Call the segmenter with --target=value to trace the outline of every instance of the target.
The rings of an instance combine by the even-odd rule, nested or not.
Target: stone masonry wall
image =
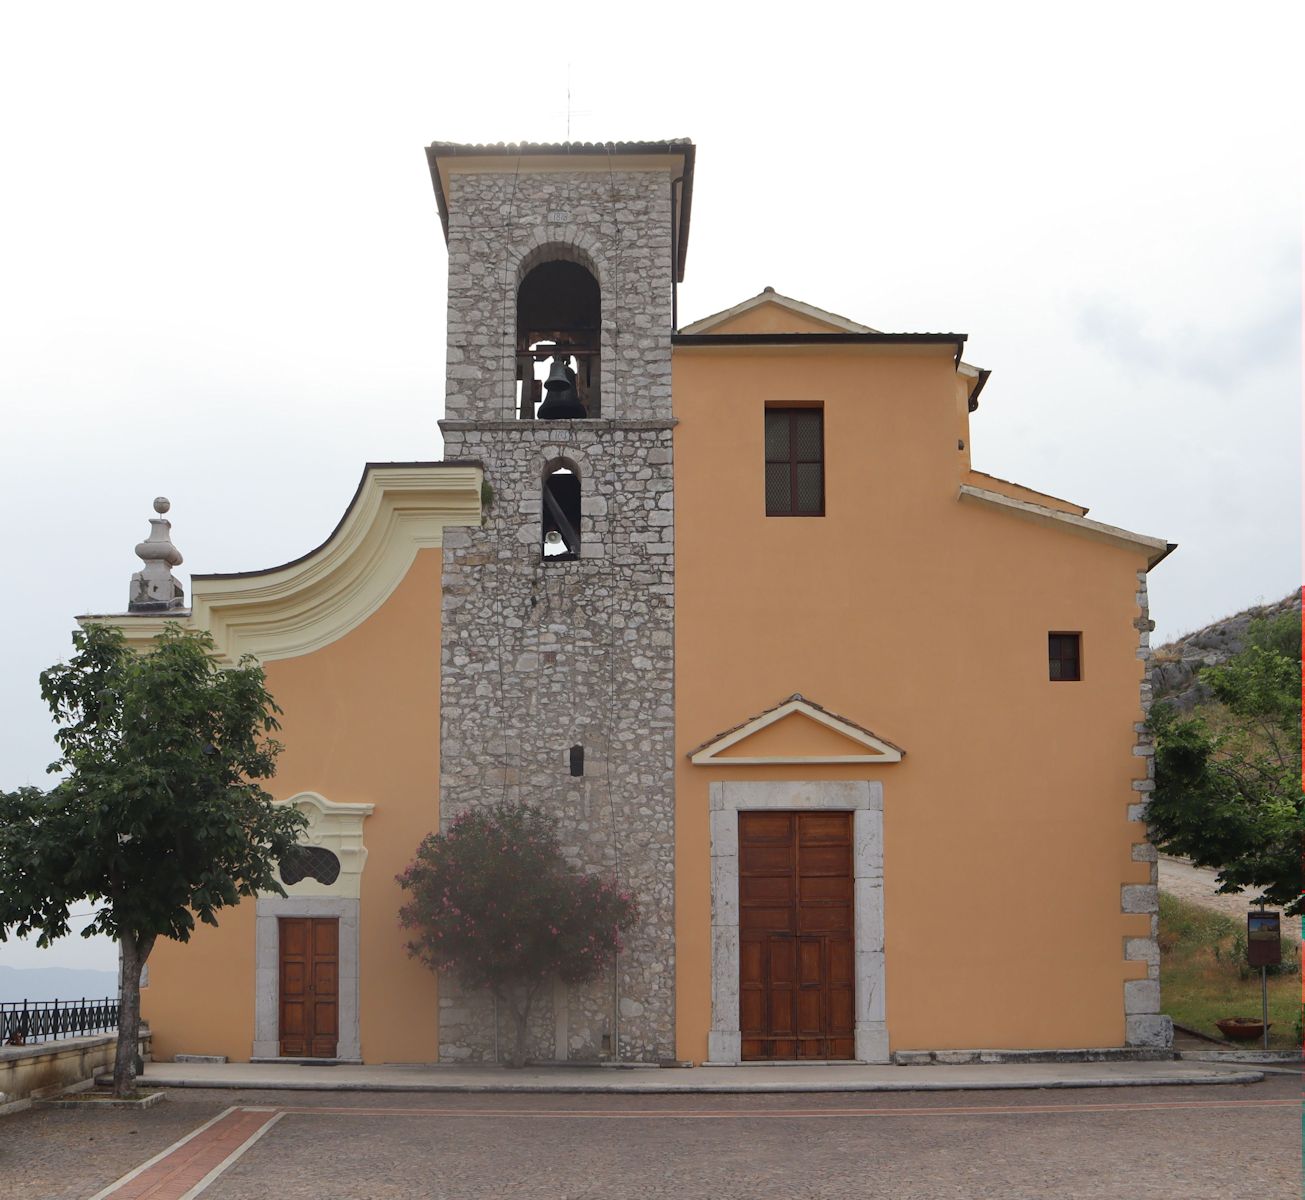
[[[1171,1018],[1161,1014],[1157,852],[1148,839],[1132,845],[1132,860],[1151,864],[1148,884],[1124,884],[1121,888],[1121,911],[1126,914],[1145,914],[1149,916],[1149,936],[1125,938],[1124,954],[1125,960],[1146,962],[1146,978],[1124,981],[1124,1002],[1127,1045],[1164,1048],[1172,1045],[1173,1031]],[[1137,739],[1132,754],[1145,758],[1146,777],[1133,781],[1134,802],[1128,805],[1128,820],[1144,822],[1149,795],[1154,789],[1154,744],[1144,722],[1153,701],[1149,669],[1151,656],[1150,635],[1155,623],[1150,620],[1146,571],[1138,571],[1136,601],[1140,613],[1134,623],[1139,639],[1137,657],[1144,662],[1139,697],[1143,720],[1133,727]]]
[[[578,868],[614,873],[641,903],[641,918],[618,962],[617,986],[610,977],[544,997],[532,1024],[532,1057],[594,1059],[604,1056],[604,1038],[618,1034],[622,1059],[650,1061],[674,1056],[673,710],[673,513],[671,423],[601,421],[443,423],[448,457],[481,459],[494,495],[481,528],[446,529],[443,551],[441,815],[444,821],[468,807],[522,798],[560,816],[566,857]],[[491,1000],[446,980],[440,1004],[441,1058],[486,1061],[513,1036],[507,1013],[500,1013],[497,1043]],[[577,560],[544,562],[540,552],[541,481],[546,465],[562,457],[575,466],[582,482],[582,557]],[[584,776],[570,777],[567,752],[574,743],[585,748]]]
[[[515,417],[515,302],[519,281],[536,263],[560,257],[578,261],[596,276],[602,293],[602,416],[629,419],[670,419],[672,321],[670,173],[617,169],[519,174],[511,172],[452,174],[449,179],[447,417],[455,419],[501,420]]]

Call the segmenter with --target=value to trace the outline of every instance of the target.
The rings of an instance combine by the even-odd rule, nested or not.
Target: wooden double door
[[[336,1058],[338,1043],[339,975],[339,918],[284,918],[279,918],[280,967],[280,1002],[279,1035],[281,1056],[299,1058]]]
[[[855,1054],[855,1005],[853,915],[852,813],[848,812],[754,812],[739,813],[740,991],[741,1056],[745,1060],[814,1059],[828,1060],[851,1059]]]

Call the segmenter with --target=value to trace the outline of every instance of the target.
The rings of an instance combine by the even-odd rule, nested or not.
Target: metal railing
[[[119,1018],[119,1001],[117,997],[101,999],[5,1002],[0,1003],[0,1046],[19,1046],[96,1033],[116,1031]]]

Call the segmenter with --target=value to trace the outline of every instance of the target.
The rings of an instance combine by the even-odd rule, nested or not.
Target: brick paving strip
[[[198,1196],[282,1117],[282,1110],[266,1107],[235,1107],[228,1109],[93,1196],[90,1200],[191,1200]]]

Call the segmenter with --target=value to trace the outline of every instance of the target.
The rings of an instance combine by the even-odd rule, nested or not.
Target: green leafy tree
[[[407,950],[432,970],[454,969],[467,987],[487,990],[511,1012],[517,1037],[509,1065],[525,1065],[529,1016],[540,989],[557,977],[573,984],[593,978],[621,950],[621,935],[638,920],[637,902],[611,879],[572,870],[561,853],[556,820],[526,803],[504,802],[491,808],[467,811],[454,818],[447,832],[425,838],[414,861],[397,879],[413,898],[400,910],[400,924],[414,933]]]
[[[1256,889],[1267,903],[1297,914],[1305,909],[1302,893],[1302,840],[1305,830],[1301,769],[1301,630],[1295,613],[1251,624],[1246,648],[1222,666],[1203,669],[1199,676],[1210,688],[1217,704],[1187,717],[1162,702],[1155,706],[1149,723],[1156,740],[1156,787],[1147,815],[1158,848],[1190,858],[1198,865],[1217,868],[1221,893]]]
[[[271,739],[279,710],[265,689],[263,671],[249,659],[227,669],[215,658],[211,636],[171,625],[155,641],[152,653],[137,656],[114,627],[96,626],[74,634],[74,657],[41,673],[41,691],[55,718],[61,757],[49,770],[64,776],[49,793],[31,787],[0,795],[0,939],[35,932],[40,947],[69,934],[69,907],[89,899],[97,911],[81,935],[107,934],[119,943],[121,959],[119,1033],[114,1075],[115,1095],[133,1091],[140,1016],[140,974],[158,937],[187,941],[198,920],[216,926],[216,911],[262,891],[283,894],[274,864],[293,847],[304,817],[288,808],[276,807],[257,781],[273,776],[279,744]]]

